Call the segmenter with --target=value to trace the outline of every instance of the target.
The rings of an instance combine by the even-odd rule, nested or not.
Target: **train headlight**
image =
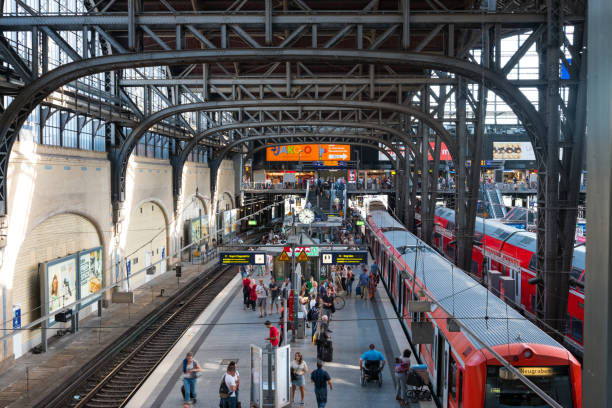
[[[533,356],[533,352],[530,350],[526,350],[524,353],[524,357],[527,358],[531,358]]]

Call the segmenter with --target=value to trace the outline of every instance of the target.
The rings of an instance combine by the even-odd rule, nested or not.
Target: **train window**
[[[451,356],[449,363],[449,382],[448,386],[450,395],[454,401],[457,401],[457,388],[458,370],[458,366],[453,356]]]
[[[528,267],[531,271],[535,272],[536,270],[537,259],[535,253],[531,258],[529,263],[529,267]]]
[[[578,287],[577,283],[579,282],[582,271],[574,267],[573,267],[570,272],[570,286],[574,288]]]
[[[577,340],[581,342],[582,342],[583,338],[583,323],[581,320],[572,317],[571,320],[571,335]]]
[[[448,257],[453,258],[454,256],[454,249],[453,245],[447,244],[446,246],[446,250],[445,252]]]
[[[537,394],[530,389],[517,377],[504,367],[496,366],[487,366],[487,371],[485,393],[485,408],[500,407],[513,407],[517,408],[538,407],[548,406]],[[537,370],[524,370],[523,372],[532,382],[565,408],[573,408],[571,387],[569,372],[569,366],[550,366],[541,367]],[[520,370],[524,367],[516,367]]]
[[[473,260],[472,259],[471,266],[471,273],[476,276],[479,276],[479,265],[477,261]]]
[[[458,387],[459,388],[458,393],[458,407],[461,408],[462,404],[462,389],[463,375],[463,371],[460,370],[459,372]]]

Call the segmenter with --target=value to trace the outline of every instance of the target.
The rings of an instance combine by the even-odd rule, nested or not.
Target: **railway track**
[[[38,403],[36,407],[74,407],[103,408],[124,406],[132,395],[161,361],[197,317],[211,302],[215,297],[231,280],[235,275],[229,267],[215,269],[180,293],[176,295],[141,321],[135,328],[97,355],[90,363],[87,370],[75,375],[60,387],[60,393],[49,397]]]

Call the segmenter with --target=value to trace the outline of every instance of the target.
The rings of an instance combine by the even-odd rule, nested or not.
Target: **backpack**
[[[316,307],[314,307],[310,309],[307,314],[307,320],[311,322],[314,321],[318,320],[318,311]]]
[[[224,374],[222,378],[221,383],[219,389],[219,394],[220,398],[224,399],[229,397],[229,390],[225,381],[225,375],[227,374]]]

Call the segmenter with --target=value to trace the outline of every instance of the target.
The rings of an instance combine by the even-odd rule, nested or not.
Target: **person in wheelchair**
[[[378,380],[380,386],[382,383],[382,371],[386,362],[383,354],[376,350],[374,344],[369,344],[369,350],[364,353],[360,358],[360,368],[362,376],[362,384],[365,384],[365,382]]]

